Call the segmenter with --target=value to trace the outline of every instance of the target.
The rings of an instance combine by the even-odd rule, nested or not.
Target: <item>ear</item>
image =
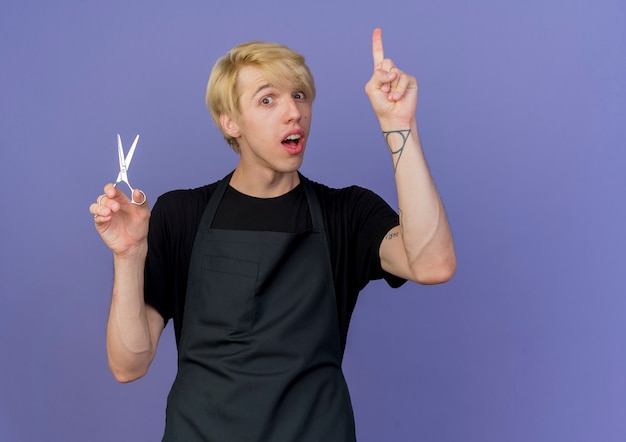
[[[228,135],[234,138],[238,138],[240,135],[240,131],[237,123],[231,116],[226,114],[222,114],[219,118],[220,123],[223,131]]]

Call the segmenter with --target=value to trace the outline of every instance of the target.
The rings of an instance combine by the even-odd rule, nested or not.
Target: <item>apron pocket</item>
[[[206,326],[221,328],[236,332],[247,332],[251,329],[255,311],[255,290],[259,266],[258,262],[248,261],[220,256],[204,255],[202,263],[202,292],[205,295],[200,297],[198,304],[197,318],[199,323]]]

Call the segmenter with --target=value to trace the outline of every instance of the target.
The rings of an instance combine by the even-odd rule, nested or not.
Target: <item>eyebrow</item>
[[[252,98],[256,97],[258,93],[264,90],[265,89],[271,88],[274,86],[269,83],[261,85],[254,93],[253,92]]]

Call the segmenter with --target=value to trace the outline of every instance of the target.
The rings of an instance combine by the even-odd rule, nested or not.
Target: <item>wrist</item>
[[[148,245],[145,240],[123,251],[113,251],[114,260],[121,263],[122,262],[131,263],[137,261],[145,261],[147,254]]]
[[[416,123],[415,118],[408,119],[390,118],[380,118],[379,121],[380,128],[383,133],[391,131],[406,130],[412,130],[416,127]]]

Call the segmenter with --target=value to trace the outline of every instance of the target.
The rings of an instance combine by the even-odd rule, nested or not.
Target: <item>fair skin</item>
[[[453,242],[443,207],[425,161],[419,139],[415,117],[417,101],[417,83],[415,78],[400,71],[390,59],[384,57],[381,30],[375,29],[372,40],[374,71],[365,88],[388,144],[391,154],[398,194],[401,224],[390,231],[380,245],[380,256],[383,269],[400,277],[424,284],[440,283],[450,279],[456,266]],[[242,193],[263,198],[279,196],[289,191],[299,184],[298,170],[302,162],[311,123],[311,102],[301,91],[270,84],[256,67],[244,67],[237,78],[242,92],[238,115],[221,115],[220,120],[223,130],[238,141],[241,150],[239,162],[230,184]],[[140,206],[131,204],[129,198],[109,183],[98,201],[90,206],[90,212],[94,215],[96,228],[114,256],[114,284],[107,328],[107,349],[110,369],[119,382],[128,382],[143,376],[154,358],[164,323],[160,314],[143,300],[143,274],[147,250],[147,237],[150,212],[147,203]],[[136,189],[135,200],[141,201],[142,194]]]
[[[418,94],[418,86],[415,78],[399,70],[391,59],[385,58],[381,30],[377,29],[373,32],[372,41],[374,73],[365,88],[392,155],[400,215],[400,225],[390,231],[381,243],[380,252],[382,268],[392,274],[423,284],[434,284],[448,281],[456,271],[456,260],[451,232],[442,203],[430,174],[420,143],[415,116]]]
[[[240,159],[230,183],[237,190],[248,195],[263,198],[279,196],[294,188],[299,183],[298,170],[302,163],[311,123],[311,100],[300,90],[271,85],[256,67],[246,66],[239,71],[238,82],[241,92],[238,115],[220,115],[220,122],[224,131],[237,140],[240,148]]]

